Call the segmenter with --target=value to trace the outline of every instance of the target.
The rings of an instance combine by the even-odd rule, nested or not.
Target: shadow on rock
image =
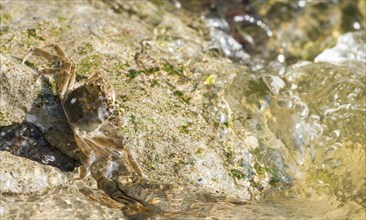
[[[40,91],[37,97],[33,102],[31,109],[26,114],[25,122],[19,123],[15,123],[8,126],[0,127],[0,150],[9,152],[14,155],[24,157],[38,162],[44,164],[56,167],[63,171],[73,171],[75,167],[80,166],[80,161],[74,158],[81,159],[81,153],[74,140],[71,129],[63,112],[62,107],[52,92],[50,81],[44,76]]]
[[[18,123],[3,127],[0,128],[0,133],[1,137],[0,142],[0,150],[7,151],[14,155],[24,157],[38,162],[44,164],[53,166],[58,168],[64,171],[72,171],[75,167],[79,165],[78,161],[62,152],[57,148],[49,143],[43,136],[41,132],[34,124],[28,122],[24,122],[20,124]]]

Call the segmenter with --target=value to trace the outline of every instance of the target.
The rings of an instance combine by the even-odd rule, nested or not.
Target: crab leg
[[[134,159],[133,154],[129,147],[125,146],[122,145],[124,145],[121,139],[112,138],[104,135],[96,135],[91,138],[87,137],[85,137],[86,140],[97,147],[97,149],[109,149],[118,151],[123,150],[127,153],[127,156],[130,164],[135,171],[140,177],[141,179],[145,177],[142,170],[136,160]]]
[[[120,139],[110,137],[103,135],[98,134],[91,137],[85,135],[81,135],[77,129],[74,129],[74,136],[77,143],[80,148],[85,155],[90,155],[91,151],[99,158],[106,158],[109,156],[109,152],[107,149],[118,151],[124,150],[127,154],[128,159],[131,166],[141,179],[143,179],[144,175],[142,170],[136,160],[134,159],[133,154],[129,147],[123,145],[123,141]]]
[[[48,52],[40,48],[33,48],[31,49],[30,49],[24,58],[22,62],[23,65],[27,59],[32,55],[40,56],[43,57],[52,62],[63,62],[65,57],[59,55],[55,55]]]
[[[68,91],[72,89],[75,83],[76,74],[75,73],[75,66],[72,61],[67,58],[62,50],[59,45],[55,44],[51,44],[46,47],[53,47],[57,54],[58,55],[52,54],[40,48],[31,48],[22,61],[23,65],[30,55],[40,56],[52,62],[53,62],[54,68],[48,68],[40,70],[40,73],[49,75],[51,74],[60,73],[58,75],[59,79],[57,84],[58,90],[58,94],[61,100],[63,100],[64,96]]]
[[[41,69],[40,72],[39,70],[40,74],[45,75],[51,75],[55,74],[61,70],[57,68],[43,68],[45,69]]]
[[[62,100],[67,91],[70,91],[74,86],[76,78],[75,69],[75,65],[70,61],[71,62],[68,70],[67,69],[67,74],[63,74],[62,77],[60,76],[59,88],[59,95],[61,99]],[[60,89],[61,85],[62,87],[62,89]],[[65,69],[64,71],[66,71]]]
[[[57,44],[50,44],[45,47],[53,47],[53,48],[60,57],[66,57],[65,53],[63,51],[59,45]]]

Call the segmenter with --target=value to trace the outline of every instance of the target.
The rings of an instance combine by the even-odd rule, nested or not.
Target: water
[[[258,139],[259,144],[252,151],[263,164],[271,179],[272,183],[279,191],[267,194],[267,200],[254,204],[265,209],[269,208],[268,202],[276,204],[281,213],[271,217],[278,218],[293,218],[297,217],[312,218],[365,218],[366,198],[366,175],[365,142],[366,138],[365,125],[366,108],[365,97],[365,51],[364,32],[343,35],[335,48],[326,51],[317,57],[316,63],[308,62],[300,62],[290,67],[283,73],[269,74],[264,71],[253,72],[252,77],[238,75],[227,89],[225,94],[230,106],[234,110],[232,116],[235,125],[239,128],[235,130],[244,138],[249,129]],[[320,62],[325,57],[335,64]],[[358,42],[351,47],[346,47],[345,43]],[[330,52],[333,59],[328,58]]]

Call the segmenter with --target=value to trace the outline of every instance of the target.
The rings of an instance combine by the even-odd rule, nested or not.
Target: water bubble
[[[224,100],[222,101],[221,101],[220,105],[221,103],[220,107],[223,109],[227,109],[228,107],[228,103]]]
[[[218,135],[221,137],[225,136],[229,133],[229,129],[225,126],[219,126],[218,129]]]
[[[276,76],[268,75],[266,75],[262,77],[263,80],[272,93],[278,95],[281,88],[284,88],[286,84],[285,83],[280,77]]]
[[[306,118],[308,115],[309,111],[307,105],[305,103],[301,102],[301,103],[296,104],[295,109],[296,111],[302,118]]]
[[[176,0],[173,2],[175,7],[179,9],[182,7],[181,3],[177,0]]]
[[[262,98],[264,99],[260,101],[261,105],[260,111],[262,111],[262,113],[265,109],[269,108],[271,101],[271,96],[267,95],[266,95]]]
[[[305,7],[307,3],[306,0],[299,0],[298,2],[298,6],[301,8]]]
[[[309,119],[310,117],[310,122],[314,123],[318,123],[320,121],[320,117],[317,115],[310,115]]]
[[[282,89],[280,92],[281,95],[285,97],[293,97],[293,94],[291,90],[286,89]]]
[[[289,109],[292,108],[292,102],[290,100],[284,99],[278,99],[276,105],[277,103],[277,106],[281,108],[285,108]]]
[[[355,22],[353,23],[353,27],[355,30],[359,30],[361,27],[361,26],[359,22]]]
[[[279,54],[281,55],[278,55],[277,60],[281,63],[283,63],[285,60],[285,56],[283,54]]]
[[[333,133],[332,131],[331,136],[335,139],[339,137],[340,137],[341,131],[339,130],[333,130]]]
[[[332,160],[328,163],[329,167],[333,169],[338,167],[342,164],[341,161],[334,159]]]
[[[301,103],[301,101],[300,97],[296,96],[298,95],[293,95],[292,98],[293,98],[293,102],[297,104],[297,103]]]
[[[21,148],[22,147],[26,147],[27,145],[27,141],[26,140],[22,140],[20,143]]]
[[[228,122],[228,115],[224,113],[220,113],[220,123],[224,124]]]
[[[311,131],[312,133],[312,140],[314,140],[320,137],[323,133],[323,126],[321,124],[315,123],[317,124],[313,124],[312,127]]]
[[[37,143],[37,141],[35,139],[31,138],[27,141],[31,144],[34,145],[38,144]]]
[[[0,136],[4,137],[6,133],[2,131],[0,134]]]
[[[56,158],[52,155],[45,155],[43,159],[42,160],[43,163],[48,164],[50,162],[56,161],[55,160]]]
[[[74,104],[75,103],[77,99],[76,98],[72,98],[70,102],[72,104]]]
[[[330,146],[329,149],[328,148],[324,154],[324,158],[326,159],[329,159],[334,157],[335,151],[338,149],[334,146]]]

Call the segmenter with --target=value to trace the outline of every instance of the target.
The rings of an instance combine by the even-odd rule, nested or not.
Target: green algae
[[[212,74],[207,76],[204,78],[204,84],[208,85],[210,86],[215,84],[217,77],[217,75],[216,74]]]
[[[315,172],[310,172],[307,177],[307,182],[314,184],[315,183],[319,183],[320,180],[322,184],[322,185],[328,188],[333,192],[334,192],[338,189],[340,184],[339,179],[339,177],[333,174],[327,170],[315,170]]]
[[[99,69],[102,65],[102,61],[101,56],[97,54],[92,54],[94,55],[90,55],[84,58],[78,63],[77,68],[76,75],[76,79],[79,80],[82,78],[84,78],[89,75],[90,75],[91,71],[94,70]]]
[[[183,67],[178,67],[168,63],[166,63],[162,65],[161,69],[166,72],[170,75],[176,75],[183,78],[187,78],[188,77],[183,74],[184,72],[184,71]]]
[[[229,175],[238,180],[245,179],[248,177],[248,174],[245,173],[238,169],[231,169],[229,173]]]
[[[51,35],[52,36],[58,36],[64,33],[66,29],[65,26],[61,26],[59,27],[51,27],[48,31]]]
[[[11,15],[12,14],[2,12],[0,15],[0,22],[2,25],[8,23],[6,22],[11,22],[13,19]]]
[[[128,69],[127,77],[130,77],[128,78],[133,79],[140,75],[144,74],[144,71],[141,70],[131,69],[129,71]]]
[[[190,129],[192,125],[192,123],[184,123],[182,124],[178,127],[179,131],[185,134],[186,134],[190,133]]]
[[[0,111],[0,125],[3,126],[8,125],[12,123],[12,120],[11,116],[8,112],[4,111]]]
[[[27,44],[28,47],[32,47],[37,44],[41,41],[45,41],[45,39],[41,36],[38,33],[38,29],[36,28],[29,28],[25,31],[23,31],[23,37],[25,34],[25,37]]]
[[[84,43],[81,45],[77,47],[77,51],[80,55],[84,55],[92,52],[93,51],[93,47],[91,43],[85,42],[87,43]]]
[[[191,99],[191,97],[190,97],[183,92],[178,90],[174,90],[176,91],[173,91],[173,94],[182,100],[184,103],[189,104]]]
[[[264,178],[266,173],[266,171],[265,167],[257,163],[255,163],[254,168],[256,172],[259,176],[260,178]]]
[[[195,153],[196,156],[201,157],[202,157],[202,152],[203,154],[204,150],[203,148],[198,148]]]
[[[159,85],[159,84],[158,80],[155,79],[151,81],[150,86],[151,87],[155,87]]]

